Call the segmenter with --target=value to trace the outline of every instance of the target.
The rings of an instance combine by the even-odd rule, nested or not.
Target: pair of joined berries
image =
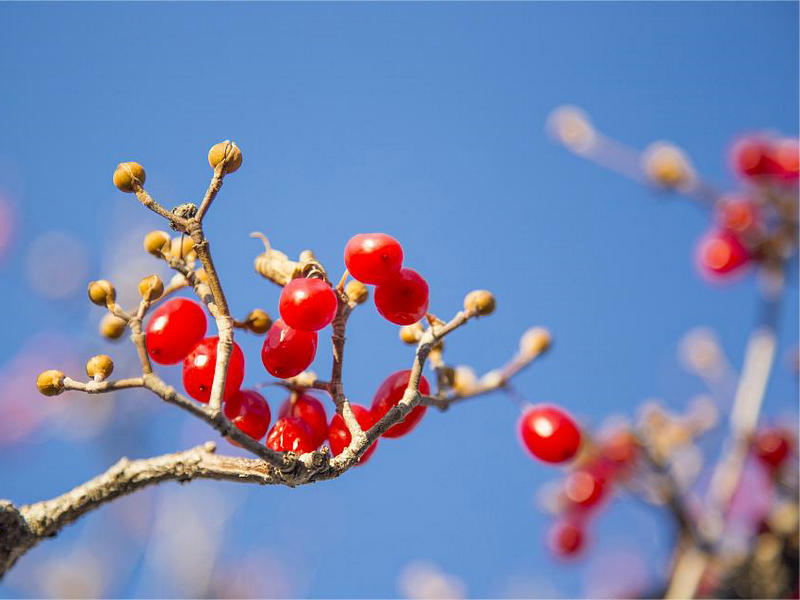
[[[728,196],[720,200],[715,207],[715,218],[717,226],[700,240],[696,252],[697,264],[701,271],[710,276],[724,276],[735,272],[746,266],[754,256],[749,246],[759,238],[762,227],[759,211],[754,201],[744,196]]]
[[[345,246],[344,256],[346,268],[353,278],[363,283],[376,286],[374,300],[378,312],[387,320],[398,325],[410,325],[417,322],[424,317],[427,312],[429,303],[429,291],[427,282],[416,271],[403,267],[403,251],[399,242],[387,234],[379,233],[367,233],[354,235]]]
[[[773,138],[761,135],[742,138],[733,145],[730,155],[731,163],[735,171],[742,177],[762,182],[796,183],[800,174],[800,145],[797,139],[787,138]]]

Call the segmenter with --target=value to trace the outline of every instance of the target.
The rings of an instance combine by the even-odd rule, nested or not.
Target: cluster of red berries
[[[798,139],[771,139],[764,136],[742,138],[731,150],[731,163],[734,170],[747,186],[746,190],[735,194],[723,196],[715,205],[715,225],[701,240],[697,248],[697,262],[701,271],[712,277],[725,276],[739,271],[752,261],[758,261],[767,257],[771,250],[769,242],[770,230],[774,224],[768,209],[770,204],[766,196],[789,192],[796,194],[800,165],[798,158]]]

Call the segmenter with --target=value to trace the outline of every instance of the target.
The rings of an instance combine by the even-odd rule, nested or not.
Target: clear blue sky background
[[[310,246],[333,273],[340,272],[342,245],[356,231],[388,231],[404,243],[406,262],[429,278],[432,311],[445,317],[459,309],[464,293],[479,286],[496,292],[499,311],[455,334],[447,344],[453,360],[486,370],[506,360],[529,325],[547,325],[557,342],[551,355],[520,376],[516,387],[528,401],[561,402],[589,425],[615,413],[631,415],[643,399],[656,396],[678,409],[704,387],[676,364],[675,346],[689,327],[713,327],[737,367],[756,311],[752,276],[722,289],[699,280],[690,261],[694,243],[708,226],[709,215],[685,202],[672,201],[568,154],[544,134],[545,116],[558,104],[584,106],[599,128],[639,148],[658,138],[674,141],[689,152],[701,173],[724,189],[736,185],[725,164],[724,149],[738,132],[764,128],[798,134],[798,9],[795,3],[733,3],[279,4],[0,4],[0,185],[17,205],[18,226],[12,249],[1,266],[3,334],[0,362],[11,360],[24,341],[40,331],[59,330],[73,337],[84,354],[109,347],[97,339],[84,297],[51,302],[32,295],[24,276],[26,247],[42,233],[57,229],[85,238],[92,251],[90,278],[104,276],[102,254],[127,227],[162,228],[160,220],[111,187],[111,172],[120,160],[137,160],[147,168],[148,189],[166,204],[199,200],[208,181],[207,148],[219,139],[233,138],[244,151],[244,167],[228,180],[206,226],[234,313],[242,315],[255,305],[276,312],[278,289],[255,276],[251,264],[259,245],[246,236],[258,228],[291,256]],[[636,549],[654,579],[666,563],[670,526],[664,518],[633,503],[618,503],[593,527],[594,546],[584,563],[564,566],[550,559],[542,541],[549,520],[532,503],[537,488],[557,474],[521,452],[515,436],[516,406],[499,393],[429,417],[408,439],[384,441],[369,465],[333,482],[292,490],[221,485],[243,504],[227,524],[223,552],[228,558],[261,547],[303,568],[297,593],[319,596],[395,596],[397,573],[410,559],[429,559],[463,580],[472,596],[506,595],[510,581],[527,581],[542,594],[580,594],[594,554],[614,548]],[[200,428],[178,438],[187,418],[163,405],[149,414],[154,421],[147,437],[121,435],[98,450],[98,441],[70,442],[37,434],[0,456],[0,495],[22,503],[56,495],[108,466],[120,454],[138,457],[214,437]],[[345,384],[351,400],[366,403],[385,374],[410,365],[411,351],[396,341],[396,332],[369,305],[351,318]],[[773,415],[795,410],[795,382],[780,364],[765,408]],[[781,355],[797,341],[797,279],[784,308]],[[265,380],[256,340],[244,338],[248,385]],[[112,589],[111,594],[161,594],[131,576]],[[49,545],[66,547],[80,535],[81,523]],[[326,373],[331,360],[322,341],[315,369]],[[152,398],[120,395],[119,402],[156,403]],[[275,410],[283,395],[267,390]],[[0,596],[20,593],[6,584]],[[48,402],[33,395],[19,401]]]

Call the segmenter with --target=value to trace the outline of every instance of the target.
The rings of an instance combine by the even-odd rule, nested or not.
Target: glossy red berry
[[[183,360],[192,349],[205,335],[207,327],[207,321],[204,309],[196,302],[182,298],[175,298],[165,302],[154,310],[145,330],[145,339],[147,351],[151,359],[158,364],[174,364]]]
[[[772,428],[762,430],[756,433],[753,440],[753,448],[755,455],[761,463],[770,469],[776,469],[781,466],[788,456],[792,445],[792,440],[789,432],[781,428]]]
[[[715,206],[717,221],[722,229],[737,235],[748,233],[757,227],[759,220],[759,212],[757,206],[747,198],[734,196],[725,198]]]
[[[214,336],[204,339],[197,343],[185,359],[183,363],[183,384],[187,394],[196,400],[205,403],[209,401],[216,363],[218,337]],[[239,346],[234,342],[228,366],[223,397],[225,402],[237,394],[244,378],[245,366],[244,356]]]
[[[770,154],[770,148],[767,140],[759,137],[747,137],[739,140],[732,147],[730,156],[733,169],[740,175],[746,177],[759,177],[771,174],[774,170],[774,164]]]
[[[773,145],[771,150],[771,154],[775,167],[775,173],[777,177],[788,182],[796,182],[800,174],[800,142],[798,139],[785,138],[776,141]]]
[[[306,423],[300,419],[292,417],[282,417],[277,420],[267,436],[266,445],[273,450],[282,452],[291,451],[300,454],[314,451],[317,447],[313,443],[313,435],[310,429]]]
[[[410,380],[410,370],[402,370],[389,375],[380,385],[374,396],[371,408],[372,414],[376,422],[382,417],[401,400]],[[392,438],[400,437],[410,432],[422,419],[426,411],[426,407],[422,405],[417,405],[407,415],[404,420],[394,425],[383,433],[383,437]],[[418,390],[424,395],[430,394],[430,387],[424,376],[420,376]]]
[[[570,505],[582,508],[589,508],[598,504],[605,497],[606,483],[606,478],[599,472],[603,469],[586,468],[573,471],[567,475],[564,485],[564,493]]]
[[[325,410],[321,401],[314,397],[308,394],[298,394],[294,399],[290,398],[281,405],[278,417],[290,417],[299,418],[307,424],[312,434],[312,442],[315,448],[320,446],[328,436],[328,429],[327,416]]]
[[[584,543],[584,536],[583,529],[580,523],[574,520],[568,519],[564,519],[554,523],[549,532],[548,539],[548,544],[552,552],[558,556],[563,557],[567,557],[576,555],[583,549]]]
[[[746,265],[749,260],[749,253],[747,249],[736,236],[726,231],[713,231],[700,240],[697,250],[698,266],[706,273],[713,276],[719,276],[729,274]]]
[[[337,413],[331,420],[328,433],[329,444],[333,455],[336,456],[342,452],[350,443],[352,438],[343,417]],[[367,431],[374,423],[374,417],[370,411],[364,407],[356,404],[350,404],[351,408],[354,415],[362,430]],[[365,452],[360,458],[358,464],[364,464],[374,452],[377,446],[377,440]]]
[[[387,234],[379,233],[366,233],[353,236],[345,246],[344,259],[347,270],[356,280],[369,284],[380,284],[398,273],[402,267],[403,251],[399,242]]]
[[[400,325],[409,325],[415,323],[424,317],[428,309],[429,294],[427,282],[415,271],[411,269],[402,269],[393,276],[376,287],[374,297],[375,304],[378,311],[384,318],[393,323]]]
[[[260,440],[266,435],[271,419],[271,413],[269,405],[263,396],[254,390],[241,390],[224,402],[224,413],[239,430],[256,440]]]
[[[571,459],[578,451],[581,441],[581,434],[573,419],[564,411],[557,407],[549,405],[537,405],[525,411],[519,422],[519,429],[522,441],[531,454],[543,461],[551,463],[559,463]]]
[[[280,315],[285,323],[291,328],[302,331],[317,331],[328,325],[334,318],[338,304],[336,295],[330,285],[321,279],[313,278],[295,278],[285,285],[281,294],[279,304]]]
[[[262,361],[267,371],[274,376],[280,378],[288,378],[296,375],[308,368],[314,359],[317,346],[317,333],[292,329],[285,324],[282,320],[278,319],[271,327],[266,335],[262,349]]]

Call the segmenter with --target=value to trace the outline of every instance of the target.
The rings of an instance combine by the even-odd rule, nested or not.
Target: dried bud
[[[106,379],[113,371],[113,362],[109,356],[103,354],[94,356],[87,361],[86,366],[86,372],[89,377],[99,381]]]
[[[164,286],[161,278],[157,275],[154,274],[144,278],[139,282],[138,289],[141,296],[144,300],[150,302],[160,297],[164,292]]]
[[[464,308],[468,311],[483,316],[491,314],[495,310],[496,304],[495,298],[491,292],[484,290],[476,290],[467,294],[464,300]]]
[[[208,160],[211,167],[215,169],[220,162],[225,161],[224,172],[229,174],[234,172],[241,166],[242,160],[242,153],[236,144],[228,140],[213,145],[208,154]]]
[[[469,393],[472,390],[477,386],[477,377],[474,371],[470,368],[466,366],[457,366],[455,369],[453,381],[453,387],[458,393],[463,394]]]
[[[202,283],[207,283],[208,281],[208,277],[206,272],[204,268],[200,268],[195,271],[195,276],[198,281]]]
[[[157,257],[160,257],[166,254],[170,249],[171,243],[171,239],[168,233],[163,231],[155,230],[146,234],[143,243],[144,248],[146,252]]]
[[[485,388],[497,388],[502,386],[505,381],[501,372],[497,370],[492,370],[483,375],[480,380],[480,384]]]
[[[568,106],[558,107],[548,118],[547,127],[550,133],[560,142],[575,152],[580,154],[589,152],[596,144],[597,136],[589,119],[585,113],[576,107]]]
[[[418,322],[411,325],[402,326],[399,331],[399,336],[402,341],[407,344],[415,344],[419,342],[424,332],[424,330],[420,322]]]
[[[37,388],[40,393],[47,396],[54,396],[64,392],[64,373],[56,370],[48,370],[41,373],[37,378]]]
[[[247,329],[252,332],[258,334],[266,333],[272,325],[272,320],[266,312],[260,309],[253,309],[247,316],[245,322]]]
[[[303,263],[307,262],[316,261],[315,255],[311,249],[307,249],[302,251],[301,251],[298,258],[298,262]]]
[[[110,313],[106,313],[101,320],[100,323],[99,329],[102,336],[109,339],[117,339],[121,337],[125,331],[126,327],[126,321]]]
[[[106,306],[115,302],[116,296],[115,288],[113,286],[108,280],[97,280],[89,283],[88,288],[88,294],[90,301],[99,306]]]
[[[546,329],[539,327],[534,327],[524,333],[520,341],[520,350],[523,355],[530,357],[534,357],[539,355],[548,350],[551,344],[551,335]]]
[[[123,162],[117,166],[113,176],[113,182],[116,187],[123,192],[130,193],[134,192],[137,186],[143,185],[145,181],[145,172],[142,166],[135,162]]]
[[[360,304],[367,300],[369,294],[366,285],[359,281],[355,280],[350,280],[345,286],[345,293],[349,300],[357,304]]]
[[[642,158],[642,165],[647,175],[655,184],[667,188],[675,188],[682,187],[691,182],[694,176],[693,171],[688,159],[682,150],[670,144],[662,142],[656,142],[646,149]]]
[[[177,259],[182,259],[188,261],[193,261],[196,257],[196,253],[194,250],[194,243],[190,236],[180,236],[171,240],[170,253],[170,257]]]

